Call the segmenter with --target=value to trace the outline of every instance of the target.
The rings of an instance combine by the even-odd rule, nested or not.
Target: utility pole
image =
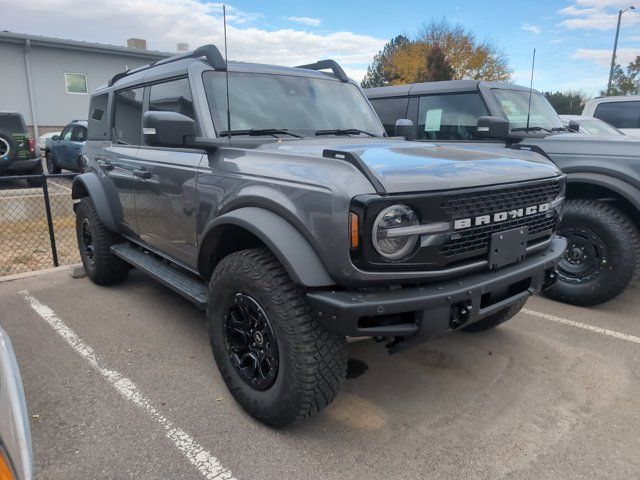
[[[617,25],[613,50],[611,64],[607,89],[607,95],[610,95],[611,91],[611,87],[613,74],[615,66],[617,49],[620,28],[621,22],[621,18],[624,13],[629,10],[635,10],[635,6],[630,6],[626,8],[619,10],[618,14]]]

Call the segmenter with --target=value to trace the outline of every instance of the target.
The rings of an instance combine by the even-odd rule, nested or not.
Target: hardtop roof
[[[529,88],[509,83],[472,80],[451,80],[445,81],[418,83],[408,84],[396,86],[380,87],[365,89],[366,95],[370,98],[379,98],[428,94],[445,93],[455,93],[473,91],[477,91],[482,87],[529,91]]]

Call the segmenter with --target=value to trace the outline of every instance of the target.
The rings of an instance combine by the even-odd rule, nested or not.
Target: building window
[[[65,73],[65,78],[66,92],[70,94],[88,94],[87,79],[86,74],[80,73]]]

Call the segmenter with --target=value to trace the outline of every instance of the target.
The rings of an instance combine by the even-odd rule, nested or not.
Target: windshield
[[[383,128],[377,117],[359,89],[354,85],[333,80],[294,76],[229,72],[229,92],[231,111],[231,131],[272,130],[265,135],[274,135],[289,132],[296,135],[313,136],[318,132],[326,135],[328,130],[348,130],[348,132],[335,132],[335,134],[361,135],[357,130],[377,135],[383,135]],[[224,73],[207,71],[202,75],[214,124],[218,132],[228,132],[227,119],[226,82]],[[272,132],[277,129],[284,132]]]
[[[625,135],[615,128],[605,122],[594,118],[595,119],[586,119],[578,121],[580,128],[579,132],[594,135]]]
[[[492,92],[502,110],[509,121],[511,130],[524,130],[527,126],[527,117],[529,109],[529,91],[498,89],[493,89]],[[546,99],[539,93],[533,92],[531,96],[531,106],[529,116],[529,127],[535,130],[546,130],[550,131],[564,130],[564,125],[556,112]]]

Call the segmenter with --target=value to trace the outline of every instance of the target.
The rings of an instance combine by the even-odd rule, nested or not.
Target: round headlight
[[[411,252],[418,241],[419,235],[415,234],[398,234],[400,231],[393,232],[393,230],[401,227],[408,227],[418,225],[419,223],[416,213],[410,208],[404,205],[394,205],[381,211],[374,222],[373,231],[372,242],[375,249],[381,256],[389,260],[397,260],[402,258]]]

